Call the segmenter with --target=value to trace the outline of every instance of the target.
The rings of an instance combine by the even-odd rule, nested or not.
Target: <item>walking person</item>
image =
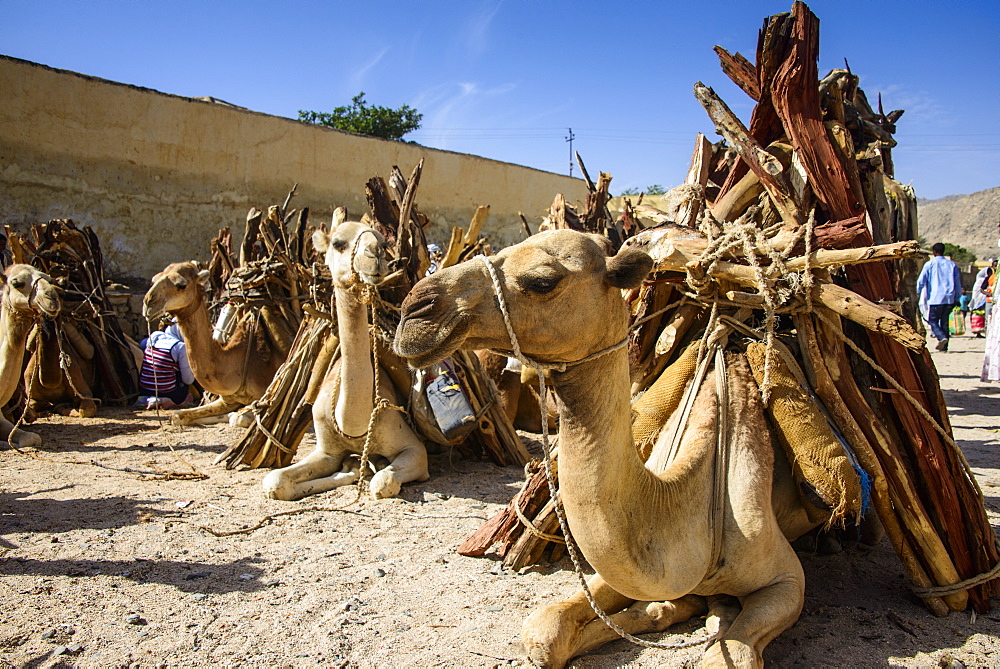
[[[992,291],[991,282],[995,282],[995,276],[997,264],[997,258],[987,258],[988,265],[980,270],[975,277],[973,284],[972,298],[970,306],[972,312],[982,311],[984,316],[982,327],[978,329],[974,323],[972,328],[977,337],[982,337],[982,331],[986,329],[992,309]]]
[[[926,294],[926,299],[928,306],[928,319],[933,335],[938,341],[936,351],[947,351],[949,340],[949,315],[959,301],[961,294],[960,272],[956,264],[944,256],[945,246],[939,242],[932,246],[933,257],[921,269],[917,282],[918,295]]]

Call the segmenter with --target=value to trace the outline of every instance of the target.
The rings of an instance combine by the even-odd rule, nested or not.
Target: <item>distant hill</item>
[[[918,232],[928,245],[939,241],[959,245],[974,253],[980,258],[1000,256],[1000,249],[997,244],[1000,232],[1000,186],[966,195],[951,195],[935,200],[918,199]]]

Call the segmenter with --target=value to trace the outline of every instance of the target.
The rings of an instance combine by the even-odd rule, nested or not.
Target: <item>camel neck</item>
[[[593,500],[595,504],[605,493],[609,485],[620,488],[622,481],[640,481],[650,476],[637,454],[631,433],[629,383],[627,352],[623,349],[582,364],[571,366],[565,372],[552,374],[555,391],[560,400],[559,477],[580,501]],[[608,474],[597,477],[591,476],[596,464],[597,470]]]
[[[222,364],[220,357],[222,353],[222,346],[211,337],[212,329],[209,315],[203,294],[190,304],[171,314],[177,317],[177,324],[184,339],[190,365],[193,375],[203,383],[202,379],[209,378],[218,365]]]
[[[28,336],[35,319],[35,315],[18,312],[5,303],[0,308],[0,406],[6,403],[13,394],[21,374],[22,363]]]
[[[701,467],[705,460],[689,451],[680,456],[663,472],[655,474],[648,470],[636,451],[631,431],[630,387],[627,353],[623,350],[568,368],[566,372],[553,374],[553,383],[560,401],[559,468],[560,494],[572,534],[592,566],[618,591],[637,600],[655,599],[666,584],[683,583],[681,590],[665,590],[680,597],[704,575],[704,567],[697,562],[685,567],[662,557],[670,554],[670,541],[691,535],[708,536],[705,514],[695,508],[710,485],[710,468]],[[679,518],[680,528],[673,525],[672,518]],[[634,550],[641,537],[641,548]]]
[[[338,427],[345,435],[358,436],[366,434],[373,407],[374,373],[371,356],[371,344],[366,306],[359,300],[356,290],[335,285],[335,296],[341,357],[340,374],[340,384],[334,416]]]

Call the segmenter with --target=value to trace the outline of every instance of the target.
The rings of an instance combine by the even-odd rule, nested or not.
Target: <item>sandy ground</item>
[[[211,462],[239,433],[228,426],[180,429],[162,426],[155,415],[108,409],[97,419],[45,418],[34,426],[46,442],[35,458],[4,449],[0,461],[0,666],[238,665],[243,666],[496,666],[525,664],[519,641],[520,623],[533,607],[566,597],[576,589],[566,560],[515,574],[502,572],[495,558],[464,558],[454,548],[514,494],[522,472],[482,462],[433,456],[431,481],[405,487],[400,498],[351,506],[350,512],[312,511],[281,518],[249,534],[219,538],[198,529],[197,524],[223,530],[248,527],[274,512],[344,504],[355,498],[353,489],[328,493],[297,504],[264,499],[260,491],[261,471],[226,471]],[[934,619],[911,593],[891,546],[886,543],[825,556],[801,555],[807,575],[806,603],[799,622],[767,647],[764,659],[773,666],[800,665],[1000,665],[1000,609],[974,619],[968,612]],[[979,477],[993,524],[1000,524],[999,386],[978,382],[983,339],[953,339],[952,352],[934,353],[958,440]],[[620,640],[575,663],[577,667],[692,665],[702,649],[671,652],[641,649]],[[659,637],[667,642],[702,636],[704,620],[694,620]],[[157,480],[157,472],[190,472],[187,463],[210,476],[206,481]]]

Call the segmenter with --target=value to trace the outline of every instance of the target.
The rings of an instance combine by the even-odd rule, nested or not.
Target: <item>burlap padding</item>
[[[795,378],[780,355],[774,354],[771,361],[770,378],[772,384],[770,405],[766,408],[793,469],[796,480],[808,482],[831,510],[827,525],[842,524],[845,518],[859,516],[861,509],[861,488],[858,476],[816,401]],[[757,384],[762,383],[764,375],[765,344],[753,341],[747,348],[746,355]]]
[[[632,430],[633,438],[640,456],[644,461],[648,459],[659,432],[679,405],[687,385],[694,374],[697,360],[697,345],[690,345],[675,361],[662,372],[660,376],[650,387],[632,406]]]

